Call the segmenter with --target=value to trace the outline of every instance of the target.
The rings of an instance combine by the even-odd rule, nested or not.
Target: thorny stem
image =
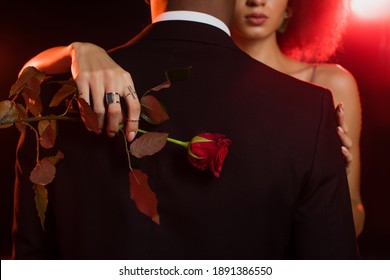
[[[128,161],[130,172],[132,172],[133,170],[131,166],[130,152],[129,151],[127,143],[128,143],[126,137],[125,131],[121,128],[123,128],[123,124],[120,124],[120,130],[123,136],[125,145],[126,152],[128,160]],[[133,172],[133,175],[138,184],[140,184],[140,183],[135,173]]]
[[[123,136],[125,145],[126,152],[128,160],[129,167],[130,171],[132,171],[131,162],[129,149],[128,148],[126,136],[124,131],[121,127],[120,130]]]
[[[61,116],[63,115],[58,115],[60,116],[48,116],[34,117],[22,119],[13,120],[1,122],[0,125],[3,125],[15,123],[19,122],[24,123],[29,123],[44,120],[61,120],[76,121],[80,121],[80,118]]]
[[[38,132],[33,126],[26,122],[21,122],[23,123],[29,127],[34,131],[36,138],[36,151],[37,149],[36,158],[36,162],[38,165],[39,159],[40,150],[39,147],[39,136]]]
[[[64,117],[68,112],[71,107],[74,100],[75,100],[77,96],[78,95],[74,94],[71,101],[69,103],[64,113],[61,115],[60,116]]]
[[[18,96],[18,94],[15,94],[13,98],[10,100],[14,103],[16,99]]]

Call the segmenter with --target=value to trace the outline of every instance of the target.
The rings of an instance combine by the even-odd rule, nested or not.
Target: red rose
[[[226,157],[228,152],[228,148],[231,144],[231,140],[220,134],[207,133],[203,133],[195,136],[191,141],[188,147],[188,154],[189,160],[192,165],[199,169],[204,171],[208,170],[212,171],[215,177],[219,177],[220,173],[222,170],[222,165]]]

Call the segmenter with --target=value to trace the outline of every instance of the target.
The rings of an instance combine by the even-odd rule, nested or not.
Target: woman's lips
[[[263,14],[254,14],[256,13],[245,16],[246,21],[250,24],[255,25],[260,25],[264,23],[268,18],[268,17]]]

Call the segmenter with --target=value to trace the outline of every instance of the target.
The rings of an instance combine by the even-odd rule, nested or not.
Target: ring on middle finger
[[[115,92],[107,92],[105,96],[107,105],[109,105],[113,103],[120,103],[120,97],[119,93]]]

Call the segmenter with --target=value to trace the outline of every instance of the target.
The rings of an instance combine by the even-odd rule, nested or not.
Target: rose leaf
[[[56,170],[55,166],[51,162],[51,161],[46,158],[45,158],[40,161],[37,164],[30,174],[30,181],[38,185],[42,185],[44,186],[52,182],[55,177]]]
[[[167,141],[168,133],[148,132],[147,132],[132,142],[130,146],[130,153],[136,157],[141,158],[148,155],[152,155],[158,152],[165,146]]]
[[[40,80],[42,81],[44,77],[44,73],[39,71],[35,67],[29,66],[24,69],[21,74],[17,81],[11,86],[9,97],[11,97],[14,95],[18,94],[23,90],[27,83],[27,81],[34,77],[37,77],[39,81]]]
[[[77,86],[76,88],[75,85],[71,84],[63,84],[61,88],[57,91],[50,103],[49,107],[52,107],[57,106],[68,97],[78,92]]]
[[[13,122],[15,122],[18,118],[18,112],[13,102],[8,100],[6,100],[0,102],[0,128],[4,128],[12,126]]]
[[[96,114],[93,111],[88,103],[82,98],[76,98],[80,112],[81,117],[87,129],[90,131],[97,133],[99,132],[98,126],[98,122]]]
[[[159,224],[159,215],[157,211],[157,206],[158,202],[155,194],[150,188],[148,181],[148,175],[139,170],[134,169],[129,173],[130,185],[130,190],[131,198],[135,203],[139,211],[150,217],[155,223]]]
[[[142,97],[140,101],[142,106],[141,117],[151,124],[160,124],[165,121],[169,119],[169,117],[167,113],[165,108],[162,105],[155,97],[150,95],[147,95]]]
[[[33,188],[34,188],[35,194],[35,200],[36,208],[38,212],[38,215],[40,219],[42,227],[44,230],[45,215],[48,203],[48,194],[47,190],[45,186],[35,184]]]

